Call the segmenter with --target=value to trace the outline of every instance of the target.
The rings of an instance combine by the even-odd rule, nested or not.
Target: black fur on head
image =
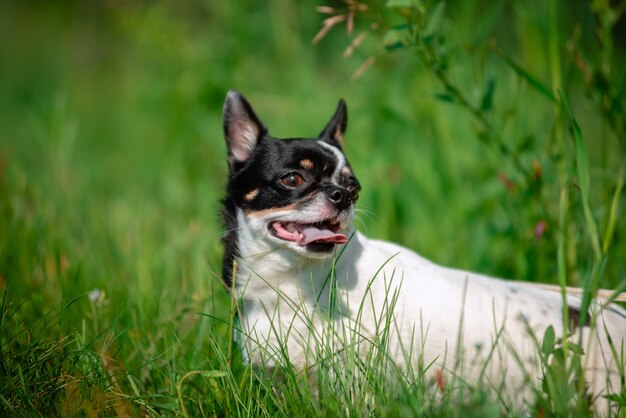
[[[270,136],[267,129],[256,115],[252,107],[243,95],[234,91],[229,91],[226,97],[223,113],[223,125],[228,154],[229,177],[222,212],[225,231],[223,238],[225,249],[223,263],[223,280],[229,288],[232,284],[233,262],[239,255],[237,245],[238,224],[237,219],[237,207],[246,213],[284,207],[301,200],[324,187],[330,187],[325,179],[332,176],[337,164],[332,148],[342,150],[343,139],[347,125],[347,109],[344,100],[340,101],[333,117],[315,140],[302,138],[293,138],[278,140]],[[360,186],[347,165],[335,187],[352,192],[348,199],[348,204],[352,204],[356,199]],[[284,187],[278,180],[294,172],[299,172],[306,181],[306,186],[295,188]],[[319,141],[327,143],[334,147],[320,146]],[[302,163],[310,166],[303,170]]]

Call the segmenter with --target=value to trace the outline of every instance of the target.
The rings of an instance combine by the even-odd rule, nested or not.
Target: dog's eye
[[[289,188],[296,188],[302,185],[305,181],[303,177],[300,174],[296,173],[290,173],[280,179],[281,184]]]

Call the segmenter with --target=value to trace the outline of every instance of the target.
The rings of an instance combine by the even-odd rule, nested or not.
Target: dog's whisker
[[[358,216],[355,216],[354,220],[353,218],[353,223],[360,229],[367,230],[367,226],[365,222],[361,220]]]
[[[368,215],[375,217],[379,219],[381,219],[383,218],[374,212],[367,209],[361,208],[355,208],[355,212]]]

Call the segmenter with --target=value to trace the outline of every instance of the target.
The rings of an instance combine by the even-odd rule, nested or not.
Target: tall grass
[[[165,1],[36,3],[2,2],[0,12],[0,48],[0,208],[0,411],[2,415],[367,415],[500,416],[503,406],[485,388],[465,388],[460,400],[446,381],[443,391],[422,377],[427,364],[407,375],[386,366],[380,357],[345,356],[353,373],[336,373],[338,366],[327,359],[316,381],[289,366],[268,371],[247,367],[232,342],[231,301],[220,280],[221,228],[217,215],[226,175],[220,113],[225,91],[234,87],[246,93],[275,136],[316,135],[342,96],[351,108],[346,150],[363,186],[358,223],[368,235],[400,242],[441,263],[514,279],[585,286],[587,303],[595,288],[626,289],[626,248],[622,188],[626,145],[624,97],[624,2],[576,4],[556,0],[534,6],[523,2],[367,2],[368,9],[357,8],[351,36],[338,25],[315,45],[309,45],[325,18],[314,10],[321,2],[213,2],[187,0],[173,4]],[[537,411],[558,412],[559,395],[539,391]],[[568,378],[576,366],[572,356],[568,365],[550,376]],[[545,346],[546,365],[561,355]],[[347,4],[336,1],[332,14],[342,13]],[[356,46],[346,59],[341,56],[349,44]],[[624,405],[625,393],[614,395]],[[585,415],[581,392],[580,415]]]

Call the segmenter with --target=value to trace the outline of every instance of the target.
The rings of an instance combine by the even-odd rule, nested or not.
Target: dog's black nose
[[[327,198],[340,210],[347,208],[352,202],[352,196],[350,192],[346,189],[335,185],[328,185],[324,187],[323,191]]]

